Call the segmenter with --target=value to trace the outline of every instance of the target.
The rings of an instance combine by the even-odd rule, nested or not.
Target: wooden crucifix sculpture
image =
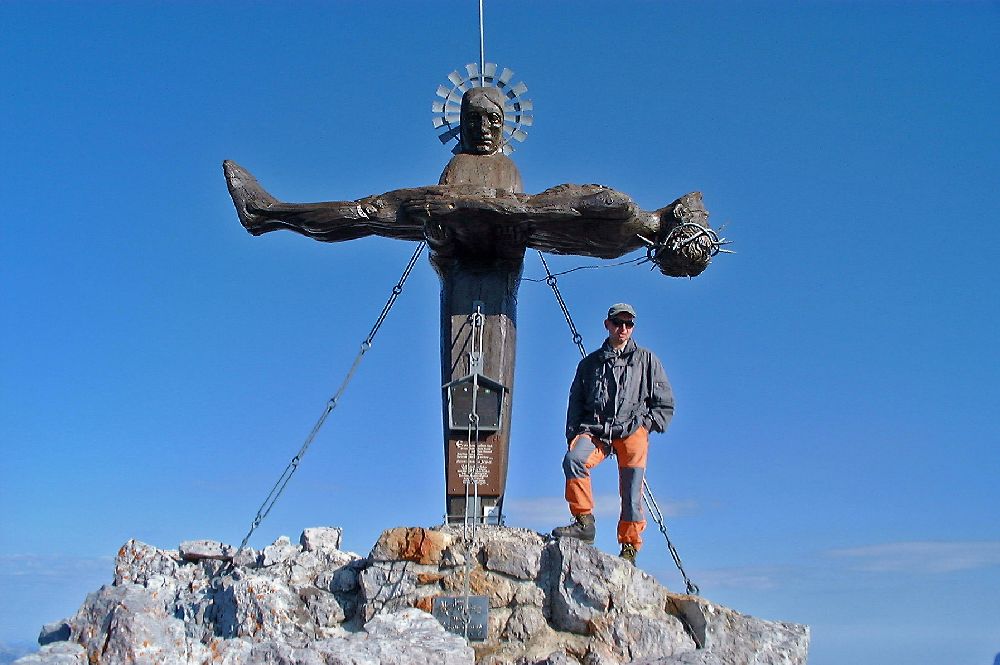
[[[651,213],[640,209],[627,195],[600,185],[559,185],[535,195],[525,195],[517,166],[504,152],[505,101],[509,113],[509,100],[499,88],[487,85],[467,89],[461,97],[459,150],[442,172],[438,185],[396,190],[358,200],[299,204],[282,202],[269,195],[249,172],[231,161],[224,162],[224,173],[241,223],[254,236],[283,228],[323,242],[339,242],[373,235],[412,241],[426,240],[431,249],[431,262],[441,280],[441,353],[447,520],[462,521],[467,515],[484,520],[500,515],[506,481],[515,357],[517,296],[525,249],[612,259],[644,247],[665,276],[693,276],[702,272],[718,249],[718,238],[709,228],[700,192],[690,193]],[[470,506],[468,487],[475,483],[477,500]]]

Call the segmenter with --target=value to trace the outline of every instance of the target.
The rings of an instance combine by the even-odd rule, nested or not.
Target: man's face
[[[502,144],[503,114],[497,106],[484,99],[472,102],[462,113],[461,121],[462,140],[464,151],[476,154],[492,154],[499,150]]]
[[[630,338],[632,334],[634,326],[634,317],[628,313],[617,313],[612,317],[605,320],[605,326],[609,333],[609,338],[614,346],[619,346],[625,344]]]

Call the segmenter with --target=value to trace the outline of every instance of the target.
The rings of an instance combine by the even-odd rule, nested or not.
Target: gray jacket
[[[629,436],[642,424],[648,431],[665,432],[674,412],[674,400],[672,390],[661,362],[651,351],[629,340],[620,353],[614,351],[606,341],[601,348],[585,357],[579,364],[570,391],[567,415],[566,435],[569,440],[582,432],[589,432],[604,440]]]

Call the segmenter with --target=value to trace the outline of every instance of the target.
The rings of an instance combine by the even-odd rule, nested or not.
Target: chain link
[[[680,557],[668,534],[663,516],[648,483],[644,476],[643,483],[643,499],[652,517],[657,524],[666,541],[668,549],[685,582],[687,594],[699,595],[699,587],[690,580],[685,571]],[[552,274],[542,253],[538,251],[543,266],[547,275],[545,281],[552,289],[567,322],[573,337],[573,342],[577,345],[582,357],[586,357],[587,353],[582,341],[582,337],[579,333],[558,288],[556,276]]]
[[[676,566],[680,572],[685,583],[687,593],[693,595],[699,595],[700,591],[699,587],[690,580],[685,571],[679,554],[670,539],[667,530],[663,516],[650,487],[645,477],[643,480],[643,499],[653,518],[656,522],[667,543],[668,549],[673,559]]]
[[[556,277],[551,271],[544,256],[540,250],[536,250],[546,273],[545,283],[549,285],[553,292],[561,309],[571,333],[573,342],[577,347],[583,358],[587,355],[582,341],[583,339],[576,327],[569,311],[562,297],[558,287],[558,281]]]
[[[476,540],[480,508],[478,491],[479,485],[479,428],[480,418],[478,412],[478,381],[483,359],[483,340],[485,321],[481,305],[477,305],[469,320],[472,326],[469,356],[469,371],[473,378],[471,404],[471,408],[468,419],[466,456],[467,474],[464,482],[465,488],[465,503],[463,527],[464,565],[463,596],[463,635],[468,642],[471,617],[470,607],[472,547]],[[476,514],[470,515],[470,484],[473,488],[471,508]],[[474,450],[471,466],[469,463],[469,454]]]
[[[485,321],[481,306],[477,304],[476,311],[469,317],[472,326],[469,359],[469,370],[473,380],[472,384],[471,407],[468,419],[466,460],[467,472],[465,484],[464,536],[466,540],[475,539],[479,507],[479,455],[480,417],[478,413],[478,401],[479,377],[484,353],[483,340]],[[470,484],[473,489],[473,509],[478,513],[470,518]],[[471,537],[469,530],[470,520],[472,525]],[[472,453],[472,462],[470,466],[469,454]]]
[[[415,250],[367,337],[361,344],[360,349],[336,393],[328,401],[323,412],[309,433],[300,449],[286,467],[255,515],[248,532],[241,542],[236,552],[237,555],[244,549],[255,530],[268,515],[297,469],[302,459],[328,417],[335,408],[359,366],[364,356],[372,347],[374,339],[390,310],[403,289],[404,284],[427,243],[421,241]]]

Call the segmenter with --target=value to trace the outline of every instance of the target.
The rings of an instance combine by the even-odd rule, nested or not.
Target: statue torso
[[[523,193],[523,186],[520,174],[514,162],[500,151],[490,155],[480,155],[460,153],[453,157],[443,171],[439,181],[439,185],[470,185],[497,189],[512,193]]]

